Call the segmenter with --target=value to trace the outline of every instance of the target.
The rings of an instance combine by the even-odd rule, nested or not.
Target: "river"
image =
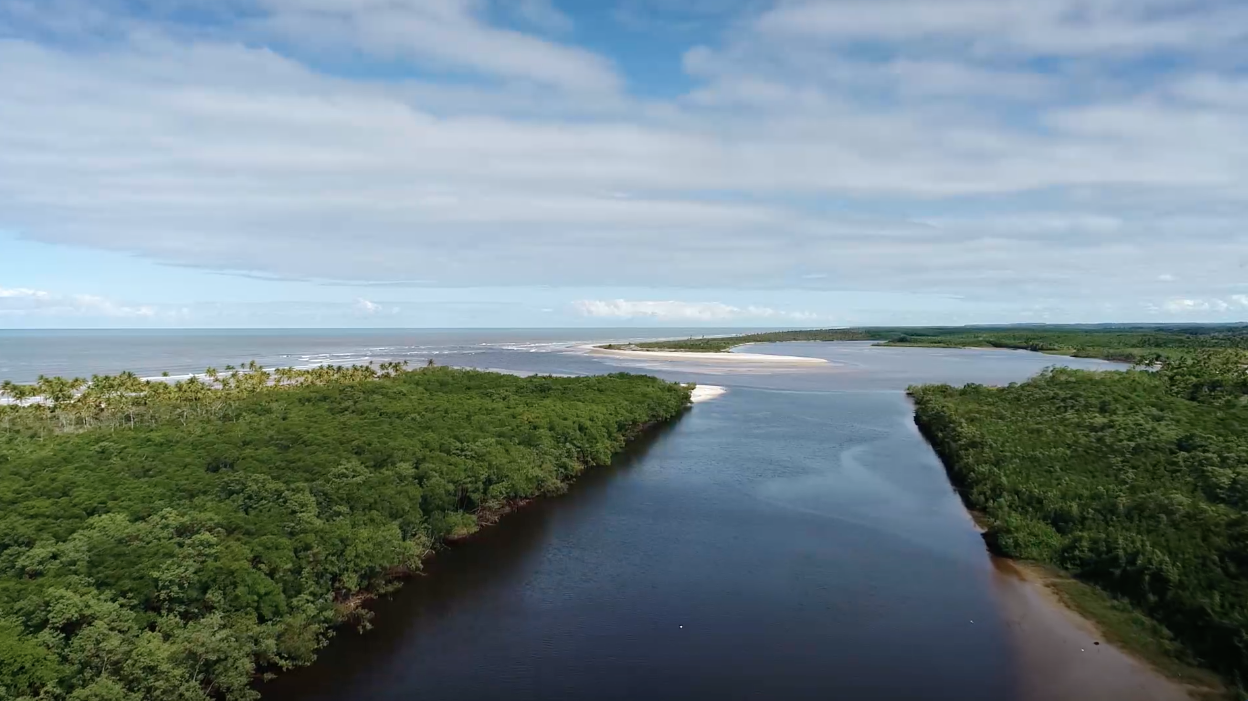
[[[312,667],[286,673],[259,688],[270,701],[545,699],[946,699],[963,701],[1042,697],[1047,670],[1034,665],[1035,645],[1019,644],[1020,616],[1058,621],[999,573],[930,448],[915,429],[904,388],[915,381],[1004,383],[1024,379],[1052,364],[1109,369],[1108,363],[1006,351],[883,348],[857,343],[751,346],[751,352],[824,357],[829,365],[798,368],[738,367],[590,357],[570,350],[488,359],[495,366],[577,374],[625,369],[729,388],[721,398],[697,405],[678,421],[637,442],[613,466],[589,471],[565,495],[538,501],[428,561],[424,574],[375,606],[374,629],[363,635],[344,629]],[[1031,641],[1066,646],[1089,644],[1060,636]]]

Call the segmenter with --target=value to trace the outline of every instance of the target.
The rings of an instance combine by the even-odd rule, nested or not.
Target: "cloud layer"
[[[1212,0],[931,0],[741,3],[682,14],[718,27],[692,35],[680,65],[670,66],[675,95],[653,98],[630,72],[630,58],[580,45],[571,4],[461,0],[181,0],[173,3],[0,0],[0,159],[0,226],[39,240],[128,252],[173,264],[294,279],[456,286],[664,286],[903,291],[1056,306],[1091,299],[1174,314],[1192,311],[1171,300],[1225,300],[1227,312],[1248,285],[1248,81],[1237,68],[1248,19],[1243,3]],[[622,4],[618,16],[632,19],[677,9],[651,0]],[[191,25],[182,16],[212,17]]]
[[[64,295],[42,290],[23,288],[0,288],[0,317],[24,317],[29,315],[71,317],[104,317],[126,319],[151,319],[158,315],[157,307],[149,305],[126,305],[95,295],[82,294]]]
[[[1207,299],[1194,299],[1178,298],[1167,300],[1162,307],[1164,311],[1174,314],[1199,314],[1211,312],[1222,313],[1233,310],[1241,312],[1248,309],[1248,295],[1238,294],[1226,299],[1213,298]]]

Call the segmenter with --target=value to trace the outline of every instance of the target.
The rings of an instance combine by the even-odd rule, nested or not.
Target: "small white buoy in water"
[[[683,625],[680,625],[679,628],[682,629],[683,629]]]
[[[973,624],[974,622],[975,621],[971,620],[970,623]]]
[[[1085,652],[1086,650],[1082,648],[1081,647],[1081,652]]]

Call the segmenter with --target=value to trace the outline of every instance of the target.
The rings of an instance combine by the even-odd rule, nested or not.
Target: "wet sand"
[[[1009,627],[1019,662],[1020,685],[1017,698],[1021,701],[1190,701],[1193,697],[1184,685],[1166,678],[1143,662],[1104,642],[1094,624],[1067,608],[1045,582],[1043,574],[1008,560],[994,557],[994,589]]]

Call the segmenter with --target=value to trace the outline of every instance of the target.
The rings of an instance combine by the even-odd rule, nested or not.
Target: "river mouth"
[[[536,502],[432,558],[423,574],[375,605],[375,629],[362,636],[345,629],[315,664],[259,686],[265,699],[315,700],[439,698],[476,699],[794,698],[799,699],[1043,699],[1024,695],[1038,668],[1016,641],[1011,599],[1002,599],[1001,578],[937,459],[914,428],[904,385],[925,379],[1022,379],[1056,360],[1024,354],[900,351],[839,344],[786,344],[780,354],[824,353],[842,369],[834,373],[755,372],[729,375],[701,374],[682,368],[646,368],[670,379],[729,387],[721,397],[696,405],[679,422],[640,441],[611,466],[588,471],[564,495]],[[582,363],[603,363],[600,359],[569,357],[569,372],[584,373]]]

